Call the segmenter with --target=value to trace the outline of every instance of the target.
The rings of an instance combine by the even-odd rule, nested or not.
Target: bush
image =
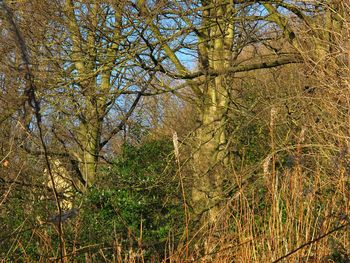
[[[177,184],[173,179],[174,168],[169,157],[173,147],[170,142],[163,140],[146,142],[139,147],[128,144],[123,145],[122,153],[111,165],[102,169],[99,182],[85,195],[81,213],[82,223],[85,227],[81,237],[85,243],[93,240],[97,243],[101,242],[111,244],[116,241],[121,243],[126,252],[132,247],[135,251],[142,246],[146,257],[155,254],[161,256],[170,232],[174,234],[182,234],[183,211],[181,199],[178,195]]]

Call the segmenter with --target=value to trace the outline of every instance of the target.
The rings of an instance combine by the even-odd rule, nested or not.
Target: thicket
[[[350,203],[349,56],[349,4],[343,1],[97,1],[0,1],[0,103],[0,259],[5,262],[248,262],[350,262]]]

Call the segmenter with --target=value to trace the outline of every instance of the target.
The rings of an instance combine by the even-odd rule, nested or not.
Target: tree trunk
[[[90,123],[83,128],[84,132],[81,139],[82,147],[81,152],[82,150],[81,157],[81,166],[80,170],[85,181],[87,187],[89,187],[94,183],[95,179],[95,174],[97,170],[98,157],[99,153],[99,142],[98,138],[100,138],[100,131],[99,127],[95,127]]]
[[[199,115],[199,121],[200,125],[195,134],[195,151],[193,155],[193,159],[194,177],[192,189],[192,205],[195,215],[201,220],[213,223],[218,215],[224,195],[223,185],[227,178],[225,171],[227,167],[228,160],[226,127],[230,88],[224,75],[214,77],[206,76],[206,81],[201,89],[203,92],[200,98]],[[209,32],[202,32],[203,39],[199,39],[199,43],[206,43],[204,45],[199,44],[199,58],[201,68],[205,70],[220,70],[224,71],[232,65],[233,25],[223,18],[232,15],[232,6],[226,6],[212,1],[219,6],[203,12],[202,28],[210,28]]]
[[[195,142],[196,146],[194,155],[193,156],[194,178],[192,193],[192,200],[195,214],[199,216],[204,216],[212,222],[214,221],[220,207],[220,202],[223,197],[223,183],[225,179],[224,169],[227,162],[225,161],[227,153],[225,149],[226,148],[227,140],[225,130],[226,122],[225,109],[220,109],[217,105],[212,105],[206,107],[202,113],[202,120],[201,125],[195,134]],[[203,214],[205,212],[207,216]]]

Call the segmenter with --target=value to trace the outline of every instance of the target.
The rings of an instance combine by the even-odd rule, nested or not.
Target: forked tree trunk
[[[102,49],[96,48],[102,44],[96,40],[96,34],[99,23],[104,21],[99,12],[100,4],[95,3],[90,6],[89,14],[90,22],[89,26],[91,27],[86,36],[86,41],[80,31],[85,25],[76,17],[74,5],[72,1],[66,1],[65,6],[65,11],[68,21],[67,26],[70,32],[70,36],[72,40],[72,57],[73,65],[77,75],[76,79],[80,86],[82,98],[84,102],[82,107],[77,115],[80,122],[79,127],[75,130],[73,135],[78,145],[77,150],[72,155],[72,159],[78,159],[79,163],[79,171],[85,182],[85,187],[89,187],[95,182],[99,156],[102,145],[101,146],[102,123],[107,113],[107,109],[110,97],[109,95],[112,88],[110,81],[111,77],[111,69],[115,59],[115,50],[117,50],[121,38],[120,36],[121,12],[118,8],[115,14],[115,29],[112,36],[113,43]],[[109,65],[97,75],[96,73],[97,65]]]

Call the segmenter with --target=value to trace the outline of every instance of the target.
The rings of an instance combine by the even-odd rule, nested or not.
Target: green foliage
[[[243,131],[238,138],[239,140],[237,146],[239,150],[244,157],[247,165],[251,164],[255,164],[257,162],[261,161],[266,154],[267,149],[269,149],[267,144],[268,142],[268,133],[263,125],[264,124],[250,124],[245,127]]]
[[[35,236],[33,236],[31,231],[22,231],[35,226],[34,208],[28,204],[32,201],[29,197],[30,193],[26,191],[11,191],[9,201],[4,203],[1,208],[0,219],[0,227],[1,231],[0,238],[0,258],[10,260],[23,259],[26,254],[29,254],[33,260],[38,260],[40,252],[40,248],[37,244]],[[16,239],[16,238],[20,237],[21,241],[20,246]],[[27,199],[23,198],[27,195]]]
[[[67,252],[72,253],[74,243],[77,249],[87,248],[75,255],[76,262],[85,262],[85,252],[87,251],[94,256],[94,261],[99,262],[105,259],[98,254],[98,249],[102,247],[104,251],[104,256],[112,260],[116,244],[122,244],[122,253],[127,253],[131,248],[135,251],[142,247],[145,259],[155,255],[160,259],[170,233],[172,237],[181,235],[183,231],[183,209],[182,202],[174,175],[175,171],[174,162],[171,158],[172,148],[171,142],[164,140],[147,141],[138,146],[127,144],[122,147],[122,151],[112,164],[101,168],[98,172],[99,181],[84,194],[76,194],[74,207],[80,207],[79,216],[63,223],[65,241]],[[38,219],[45,221],[49,216],[56,214],[56,206],[51,193],[40,192],[38,187],[38,192],[30,191],[12,191],[7,202],[2,206],[0,217],[0,226],[3,232],[0,238],[8,237],[4,242],[0,242],[0,258],[17,261],[25,261],[29,260],[38,261],[43,258],[55,257],[59,247],[59,239],[54,225],[50,224],[40,225]],[[19,238],[21,243],[16,243]]]
[[[110,243],[114,240],[121,242],[125,250],[133,246],[136,250],[140,241],[147,254],[161,254],[170,231],[180,233],[182,228],[183,216],[181,198],[178,197],[176,183],[172,181],[173,166],[167,161],[173,146],[167,141],[156,141],[146,142],[138,147],[127,144],[123,146],[122,153],[111,166],[103,168],[101,172],[101,179],[95,187],[91,189],[85,197],[81,215],[83,224],[86,229],[83,233],[82,239],[86,242],[92,240],[96,242]]]

